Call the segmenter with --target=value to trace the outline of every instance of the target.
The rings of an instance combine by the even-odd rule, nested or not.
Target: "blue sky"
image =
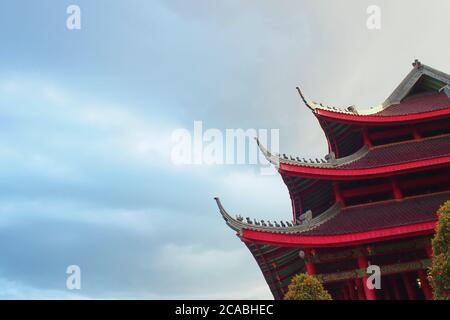
[[[322,157],[326,152],[325,138],[313,116],[300,102],[294,86],[300,85],[311,98],[338,106],[380,104],[408,71],[414,58],[446,72],[450,71],[448,57],[450,47],[442,30],[448,30],[449,2],[436,0],[412,5],[406,1],[347,1],[345,5],[328,1],[118,1],[11,1],[0,2],[0,298],[192,298],[271,298],[267,285],[249,252],[219,216],[212,197],[219,195],[230,212],[264,218],[290,218],[290,203],[286,188],[278,176],[262,176],[251,165],[205,166],[174,166],[170,159],[172,131],[178,128],[192,129],[194,120],[202,120],[205,128],[280,128],[281,151],[307,157]],[[366,7],[377,3],[382,9],[382,29],[377,31],[366,29]],[[66,266],[78,264],[82,271],[82,290],[66,290]],[[66,7],[75,3],[81,7],[81,30],[69,31],[66,27]]]

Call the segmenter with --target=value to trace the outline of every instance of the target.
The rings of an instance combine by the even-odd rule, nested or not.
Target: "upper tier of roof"
[[[450,97],[443,91],[437,93],[425,93],[420,95],[407,98],[398,104],[392,105],[385,109],[381,111],[376,113],[375,115],[380,116],[395,116],[411,114],[424,113],[443,109],[450,108]]]
[[[325,173],[324,169],[332,170],[337,171],[347,171],[345,174],[350,170],[358,170],[378,168],[385,168],[391,171],[394,166],[416,163],[427,160],[442,158],[446,158],[450,156],[450,134],[427,138],[420,140],[413,140],[400,142],[368,148],[367,146],[363,146],[360,150],[350,156],[337,159],[327,156],[327,160],[323,159],[319,159],[307,161],[299,158],[285,155],[281,156],[272,154],[258,143],[265,157],[273,164],[283,171],[290,171],[294,170],[300,172],[303,168],[307,169],[308,173],[314,173],[314,169],[320,169],[317,174]]]
[[[316,115],[331,118],[336,118],[336,120],[361,121],[380,120],[380,118],[385,118],[385,120],[392,120],[399,116],[416,115],[421,113],[425,114],[446,109],[450,112],[450,75],[444,73],[428,66],[422,64],[416,60],[413,64],[414,68],[405,78],[389,97],[380,105],[367,109],[362,109],[352,106],[343,109],[324,105],[313,101],[305,97],[298,87],[297,88],[303,101]],[[398,120],[403,120],[403,117]]]

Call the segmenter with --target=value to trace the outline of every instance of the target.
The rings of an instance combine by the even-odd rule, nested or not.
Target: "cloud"
[[[251,256],[222,222],[212,198],[219,193],[231,201],[241,198],[232,180],[242,188],[251,187],[256,171],[232,167],[224,171],[214,167],[174,167],[167,158],[171,144],[163,139],[169,135],[171,125],[159,120],[152,128],[147,117],[140,117],[129,107],[105,102],[101,103],[65,88],[23,76],[20,81],[5,79],[5,83],[14,83],[14,90],[6,90],[1,98],[9,103],[1,109],[1,114],[15,119],[15,125],[5,129],[0,149],[1,159],[0,235],[3,255],[0,261],[0,272],[4,277],[5,288],[2,293],[5,297],[78,298],[193,298],[233,297],[252,298],[268,297],[269,291],[262,283],[262,277]],[[83,274],[83,289],[79,295],[65,292],[65,268],[70,264],[80,264]],[[240,280],[241,292],[236,292],[236,286],[227,285],[226,277],[239,271],[247,280]],[[269,192],[261,186],[250,195],[248,203]],[[175,274],[176,284],[171,282],[176,268],[181,264],[184,270]],[[217,288],[211,288],[209,280],[212,276],[217,283]],[[232,260],[236,263],[226,265],[221,262]],[[29,130],[24,134],[20,129],[26,126]],[[195,189],[209,192],[191,193]],[[33,108],[30,114],[24,108]],[[47,88],[52,88],[50,97]]]
[[[62,299],[67,300],[82,300],[89,299],[92,297],[85,296],[75,291],[51,290],[44,290],[37,288],[28,286],[22,283],[19,283],[15,281],[11,281],[7,279],[0,278],[0,300],[60,300]]]
[[[211,248],[204,240],[205,234],[186,228],[186,224],[176,218],[173,226],[165,226],[165,221],[155,215],[141,216],[129,213],[132,217],[120,217],[121,224],[117,224],[113,212],[102,216],[104,223],[98,218],[79,217],[70,219],[66,217],[46,214],[47,210],[34,208],[25,219],[20,217],[6,226],[1,224],[0,240],[2,253],[0,274],[7,279],[13,279],[19,283],[25,283],[31,288],[56,294],[65,290],[65,268],[73,263],[80,266],[82,273],[82,285],[81,296],[103,298],[125,298],[129,297],[148,298],[198,297],[205,298],[232,297],[237,287],[241,289],[239,296],[252,299],[253,285],[262,280],[262,275],[255,267],[255,263],[244,247],[228,248],[223,243],[226,233],[218,230],[214,224],[203,224],[198,220],[194,221],[199,227],[212,229],[208,235],[208,240],[215,243]],[[229,283],[226,278],[235,273],[240,284]],[[127,223],[130,218],[137,219],[144,225],[140,227],[134,223]],[[67,207],[61,207],[70,215],[78,215],[80,210],[69,211]],[[211,281],[218,285],[211,287]],[[225,229],[220,221],[220,229]],[[245,289],[245,285],[250,289],[248,293]],[[144,223],[151,220],[152,225]],[[20,292],[25,296],[30,293]],[[20,212],[16,209],[14,215]],[[14,242],[14,246],[7,245]],[[2,216],[5,210],[3,205]]]
[[[226,2],[196,1],[134,2],[110,1],[107,6],[96,2],[79,0],[83,12],[82,29],[75,33],[65,29],[65,4],[47,0],[28,4],[28,11],[13,2],[0,3],[2,51],[0,86],[0,258],[0,297],[39,298],[271,298],[270,292],[253,257],[221,219],[213,200],[218,195],[230,212],[258,218],[290,219],[291,211],[288,194],[279,176],[261,176],[253,166],[175,166],[170,162],[171,134],[176,127],[191,130],[194,120],[202,120],[205,128],[229,129],[246,128],[280,129],[280,151],[302,157],[322,157],[327,151],[325,137],[315,118],[299,99],[295,86],[300,85],[310,98],[335,106],[371,106],[384,100],[408,71],[413,57],[446,72],[449,46],[437,30],[448,30],[447,2],[437,1],[411,6],[407,1],[380,1],[383,19],[381,32],[371,32],[365,28],[367,1],[349,1],[344,4],[325,1],[288,1]],[[67,292],[65,268],[74,262],[82,267],[84,285],[80,293]]]

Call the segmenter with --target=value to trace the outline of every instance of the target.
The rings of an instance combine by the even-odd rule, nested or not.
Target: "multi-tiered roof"
[[[450,76],[444,73],[422,64],[416,60],[412,70],[388,98],[381,105],[365,110],[360,110],[353,106],[343,109],[327,106],[310,100],[298,89],[302,99],[315,115],[324,131],[328,142],[329,154],[322,159],[307,160],[296,156],[273,154],[260,145],[260,149],[268,160],[276,166],[289,191],[293,210],[293,220],[289,222],[259,221],[241,217],[233,218],[216,198],[221,214],[227,223],[247,245],[257,260],[275,296],[280,298],[280,284],[302,266],[295,262],[296,251],[288,248],[293,247],[311,248],[345,246],[432,233],[436,222],[435,211],[450,195]],[[273,263],[278,267],[275,279]],[[283,279],[282,273],[288,271]],[[278,289],[273,286],[277,281]]]

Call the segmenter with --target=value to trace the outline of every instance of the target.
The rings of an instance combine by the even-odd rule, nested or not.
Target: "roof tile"
[[[344,169],[361,169],[384,166],[412,162],[450,155],[450,134],[437,137],[429,138],[417,141],[416,140],[403,142],[394,144],[376,147],[372,149],[364,156],[350,163],[344,164],[338,167]]]
[[[398,104],[392,105],[373,115],[382,116],[395,116],[420,113],[438,110],[443,109],[450,108],[450,101],[449,97],[444,92],[439,93],[425,94],[419,96],[411,97],[404,100]]]
[[[338,235],[370,231],[380,229],[420,223],[429,222],[437,220],[436,212],[441,205],[446,201],[450,199],[450,192],[414,197],[400,201],[396,200],[365,206],[351,207],[342,209],[338,215],[312,230],[302,233],[302,235],[314,236],[333,235]]]

